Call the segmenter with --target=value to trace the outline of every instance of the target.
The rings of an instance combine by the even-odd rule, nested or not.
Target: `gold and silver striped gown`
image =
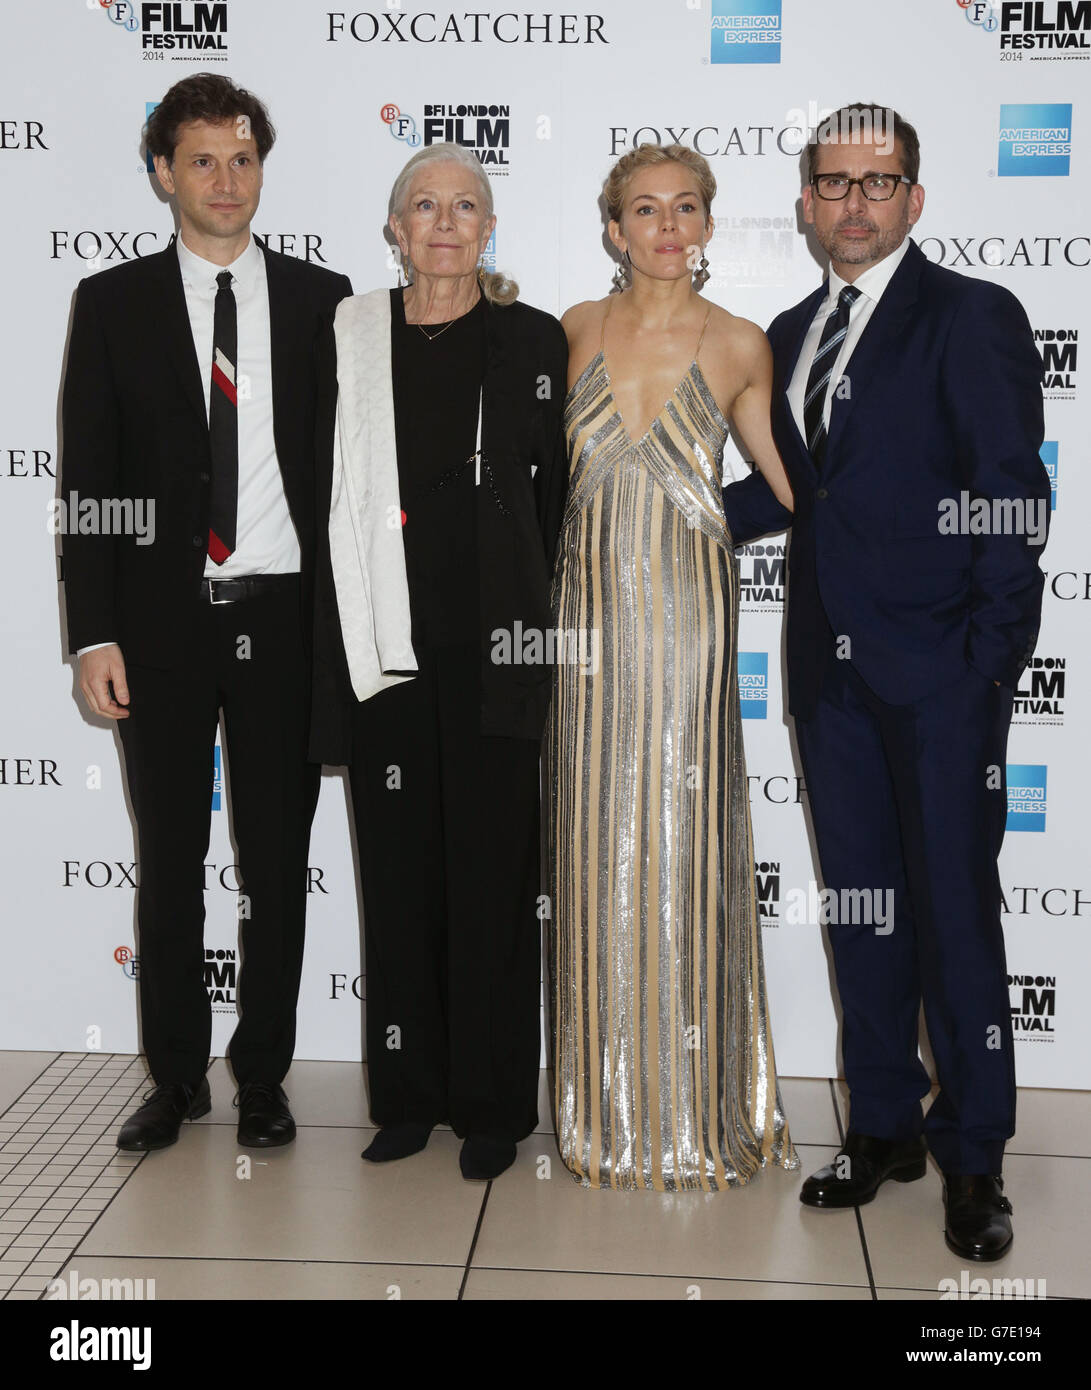
[[[797,1168],[777,1085],[765,987],[736,672],[738,569],[723,511],[719,478],[728,428],[695,360],[642,439],[632,443],[616,410],[602,347],[569,392],[564,415],[571,478],[552,592],[554,622],[585,661],[558,661],[543,750],[547,811],[547,856],[552,919],[550,957],[556,1120],[561,1157],[578,1180],[591,1187],[713,1191],[745,1182],[767,1163]]]

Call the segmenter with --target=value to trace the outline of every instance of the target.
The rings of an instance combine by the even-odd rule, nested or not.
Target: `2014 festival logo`
[[[169,51],[172,61],[227,61],[228,5],[225,0],[145,0],[99,0],[99,6],[114,25],[131,34],[140,33],[140,46],[148,58],[165,58]]]
[[[1059,726],[1064,724],[1064,703],[1066,695],[1067,661],[1065,657],[1035,655],[1030,661],[1020,677],[1014,695],[1012,723],[1016,724]]]
[[[758,285],[773,287],[786,286],[790,280],[800,240],[795,217],[744,215],[717,217],[714,235],[707,249],[710,277],[706,288],[727,290]]]
[[[783,543],[759,543],[742,547],[739,555],[740,612],[770,613],[782,611],[785,597],[785,560],[786,548]]]
[[[780,923],[781,875],[781,865],[779,861],[761,861],[755,863],[755,874],[757,909],[760,924],[764,927],[778,927]]]
[[[387,102],[380,108],[380,117],[393,136],[407,144],[411,149],[443,142],[454,143],[472,150],[489,174],[506,175],[510,172],[510,105],[495,103],[427,103],[420,118],[403,111],[394,102]]]
[[[1000,108],[999,148],[997,173],[999,177],[1023,177],[1028,176],[1065,177],[1069,176],[1072,147],[1072,103],[1003,103]]]
[[[1031,832],[1044,833],[1046,826],[1047,800],[1047,765],[1008,764],[1006,769],[1007,791],[1007,810],[1006,829],[1010,832]]]
[[[1072,400],[1076,398],[1078,354],[1078,330],[1074,328],[1035,328],[1034,339],[1043,362],[1043,392],[1046,399],[1061,400]]]
[[[737,670],[740,716],[745,719],[766,718],[768,699],[768,652],[741,652],[737,653]]]
[[[726,63],[739,64],[780,63],[782,33],[781,0],[713,0],[711,20],[711,41],[710,60],[713,64]]]
[[[1057,979],[1056,975],[1034,974],[1008,974],[1007,979],[1013,1032],[1017,1041],[1053,1042],[1055,1034]]]
[[[1018,61],[1025,56],[1031,61],[1068,60],[1086,61],[1091,54],[1091,0],[954,0],[967,21],[987,34],[999,34],[999,49],[1001,60]]]

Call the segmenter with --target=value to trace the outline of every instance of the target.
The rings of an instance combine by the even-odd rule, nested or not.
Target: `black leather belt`
[[[297,572],[272,574],[220,579],[202,579],[200,596],[214,605],[229,603],[278,591],[286,591],[299,586],[300,576]]]

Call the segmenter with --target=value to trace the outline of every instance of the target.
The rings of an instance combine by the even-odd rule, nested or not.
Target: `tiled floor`
[[[467,1183],[458,1173],[458,1139],[438,1130],[424,1152],[400,1163],[374,1167],[359,1160],[370,1133],[362,1068],[351,1064],[299,1062],[286,1082],[300,1133],[295,1144],[276,1151],[242,1150],[236,1142],[231,1080],[221,1059],[211,1067],[213,1111],[184,1130],[177,1146],[143,1157],[122,1156],[114,1147],[115,1132],[148,1085],[141,1060],[128,1056],[0,1052],[0,1299],[42,1299],[52,1280],[141,1280],[156,1299],[504,1299],[935,1300],[943,1279],[962,1276],[963,1265],[943,1244],[940,1180],[934,1168],[921,1183],[885,1185],[875,1202],[854,1212],[817,1212],[798,1203],[800,1177],[828,1160],[838,1146],[846,1100],[841,1083],[785,1079],[782,1091],[802,1165],[801,1172],[766,1171],[745,1189],[711,1195],[587,1192],[570,1180],[556,1153],[544,1072],[538,1132],[522,1144],[515,1166],[492,1184]],[[1087,1249],[1091,1218],[1083,1195],[1091,1170],[1091,1094],[1026,1090],[1020,1093],[1020,1123],[1006,1162],[1007,1187],[1016,1209],[1016,1244],[1004,1261],[970,1270],[970,1277],[1045,1281],[1049,1298],[1091,1297]]]

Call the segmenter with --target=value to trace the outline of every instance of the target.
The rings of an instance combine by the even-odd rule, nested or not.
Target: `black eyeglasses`
[[[847,197],[852,186],[858,183],[865,198],[872,201],[886,201],[893,197],[900,183],[912,186],[913,181],[904,175],[884,174],[868,174],[861,178],[852,178],[839,174],[822,174],[813,177],[811,181],[818,196],[825,200],[842,200]]]

